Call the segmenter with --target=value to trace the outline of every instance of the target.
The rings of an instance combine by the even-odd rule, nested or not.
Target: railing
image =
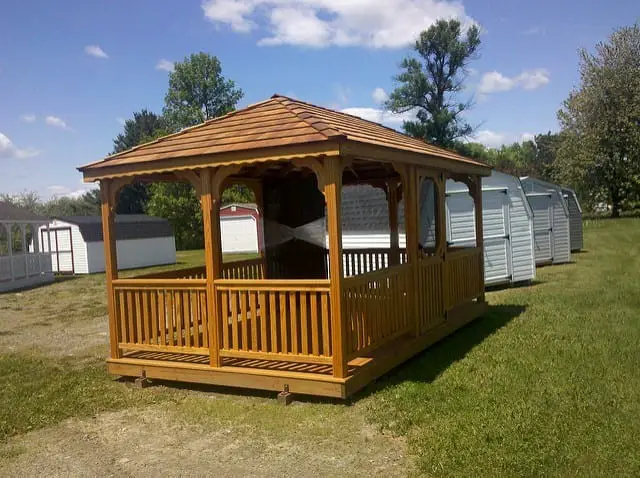
[[[444,275],[445,279],[445,292],[444,297],[445,305],[445,309],[448,310],[455,306],[472,300],[482,295],[483,289],[482,264],[483,256],[481,248],[469,248],[447,253],[446,259],[444,263],[445,271]]]
[[[403,264],[386,269],[344,279],[343,286],[343,320],[347,320],[347,335],[346,339],[347,361],[387,343],[397,337],[415,329],[414,313],[411,309],[414,292],[411,288],[412,267],[408,264]]]
[[[265,276],[265,267],[264,258],[260,257],[251,259],[236,261],[225,262],[222,267],[222,278],[227,279],[263,279]]]
[[[118,279],[113,281],[116,306],[116,320],[118,341],[120,349],[147,350],[187,353],[209,354],[206,280],[202,279],[134,279]]]
[[[419,327],[419,332],[424,333],[436,326],[444,320],[443,289],[443,261],[438,257],[421,257],[419,261],[418,272],[418,284],[416,294],[416,299],[418,302],[418,306],[420,322]]]
[[[151,273],[136,276],[135,279],[206,279],[206,266],[197,266],[195,267]]]
[[[362,249],[347,249],[343,250],[343,260],[345,277],[360,275],[389,267],[391,250],[390,248],[364,248]],[[400,263],[403,264],[407,262],[406,249],[399,249]]]
[[[7,257],[0,257],[0,281],[7,280],[11,280],[12,276],[11,269],[10,257],[6,256]]]
[[[220,333],[220,355],[224,357],[238,357],[312,363],[331,363],[331,321],[329,303],[329,280],[231,280],[221,279],[215,281]]]

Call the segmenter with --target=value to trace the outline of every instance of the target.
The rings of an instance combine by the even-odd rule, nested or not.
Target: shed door
[[[512,272],[509,206],[508,196],[506,191],[483,191],[483,220],[485,280],[487,284],[510,281],[512,276]]]
[[[69,227],[53,228],[49,230],[49,241],[44,237],[52,257],[52,271],[60,273],[74,273],[74,263],[71,228]],[[46,230],[43,230],[43,234],[46,235]]]
[[[222,248],[223,253],[258,252],[258,246],[257,227],[255,218],[250,216],[229,216],[221,218],[221,226]]]
[[[537,263],[551,262],[553,259],[553,248],[552,244],[553,226],[552,214],[553,210],[550,194],[529,194],[528,198],[534,213],[534,222],[535,259]]]

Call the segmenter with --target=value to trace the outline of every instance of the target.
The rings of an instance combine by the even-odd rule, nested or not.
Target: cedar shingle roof
[[[454,152],[428,144],[418,139],[412,138],[387,127],[344,113],[335,111],[279,95],[275,95],[269,99],[159,139],[108,157],[101,161],[80,167],[81,172],[104,167],[157,161],[173,158],[225,153],[281,146],[295,145],[340,139],[392,148],[398,150],[424,154],[485,167],[482,163],[464,157]]]

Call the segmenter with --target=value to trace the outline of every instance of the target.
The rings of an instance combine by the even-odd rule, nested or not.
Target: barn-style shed
[[[565,263],[571,261],[570,246],[570,221],[569,210],[560,186],[532,177],[522,177],[521,181],[534,213],[534,223],[535,257],[537,265]]]
[[[582,209],[580,203],[574,190],[566,187],[562,187],[562,192],[568,208],[570,221],[570,242],[571,252],[576,252],[583,249],[583,230]]]
[[[43,250],[51,253],[53,272],[65,274],[87,274],[105,271],[103,230],[101,216],[68,216],[57,218],[45,226],[40,227],[39,235]],[[176,263],[175,241],[172,227],[166,219],[138,214],[118,215],[115,220],[115,233],[117,241],[118,264],[121,269],[128,269]]]
[[[0,292],[29,287],[53,281],[54,277],[52,272],[51,257],[48,253],[41,251],[37,233],[38,228],[43,224],[48,223],[49,219],[45,217],[37,215],[26,209],[15,206],[7,202],[0,202]]]
[[[481,178],[491,172],[485,165],[356,117],[278,95],[259,103],[80,168],[86,181],[100,181],[110,330],[109,372],[115,374],[339,397],[349,395],[438,340],[485,312],[482,249]],[[206,262],[202,267],[119,279],[113,220],[117,194],[121,187],[136,181],[179,181],[192,183],[201,198]],[[343,268],[341,188],[350,184],[379,184],[386,189],[391,237],[387,263],[372,271]],[[220,228],[220,199],[226,186],[240,182],[252,188],[265,221],[265,254],[253,260],[223,263]],[[466,249],[446,246],[445,182],[450,177],[467,183],[476,204],[477,245]],[[406,260],[402,261],[398,233],[398,202],[402,196],[406,229]],[[316,225],[327,224],[329,240],[328,252],[324,247],[325,230]]]
[[[484,254],[485,284],[490,285],[530,281],[535,278],[534,237],[533,235],[533,212],[519,178],[493,169],[491,176],[483,179],[482,189],[483,203]],[[447,197],[447,237],[452,246],[467,246],[475,244],[474,204],[465,184],[448,179],[446,187]]]
[[[256,204],[246,203],[234,203],[222,206],[220,210],[221,234],[223,253],[258,253],[264,250],[264,243],[262,219],[259,209]]]

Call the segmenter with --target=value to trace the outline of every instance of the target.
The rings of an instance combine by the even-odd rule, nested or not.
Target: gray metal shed
[[[533,233],[533,213],[521,184],[519,178],[494,170],[491,176],[482,179],[483,203],[483,219],[485,283],[491,285],[529,281],[535,278],[534,240]],[[475,235],[474,206],[466,185],[449,179],[446,184],[447,205],[447,239],[451,246],[470,246],[475,244]]]
[[[580,251],[583,247],[583,231],[582,210],[575,191],[569,188],[563,187],[562,190],[565,201],[569,212],[570,222],[570,242],[571,252]]]
[[[534,214],[534,222],[535,257],[537,265],[565,263],[571,261],[570,244],[569,210],[561,187],[555,184],[532,177],[522,177],[521,181]]]

